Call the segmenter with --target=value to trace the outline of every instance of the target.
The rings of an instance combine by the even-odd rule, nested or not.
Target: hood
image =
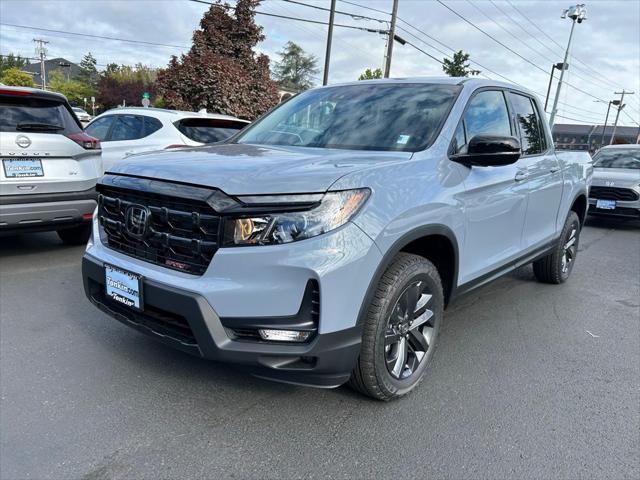
[[[637,186],[640,182],[640,170],[636,169],[608,168],[594,168],[593,185],[603,186],[626,187],[632,187]],[[613,185],[610,185],[606,182],[613,182]]]
[[[130,175],[218,188],[230,195],[324,192],[337,180],[346,174],[380,164],[382,162],[404,161],[411,158],[411,152],[384,152],[272,146],[264,146],[241,144],[226,144],[168,151],[151,152],[131,156],[110,168],[107,173]]]

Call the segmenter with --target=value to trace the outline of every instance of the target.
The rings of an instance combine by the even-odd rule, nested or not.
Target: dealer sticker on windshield
[[[128,307],[138,310],[142,310],[143,301],[142,300],[142,276],[105,263],[105,283],[106,295],[113,300]]]

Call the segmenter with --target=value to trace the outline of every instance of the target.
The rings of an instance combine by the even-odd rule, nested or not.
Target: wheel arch
[[[438,224],[419,227],[400,236],[383,255],[382,259],[371,279],[359,312],[357,323],[361,324],[367,314],[367,310],[379,281],[382,276],[398,253],[403,252],[419,255],[431,261],[437,268],[442,280],[446,306],[457,286],[459,258],[459,250],[456,236],[448,226]]]
[[[587,195],[583,192],[579,192],[573,200],[569,211],[574,211],[578,216],[580,221],[580,225],[583,226],[586,220],[588,204]]]

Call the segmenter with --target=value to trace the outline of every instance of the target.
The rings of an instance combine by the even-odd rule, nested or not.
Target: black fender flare
[[[453,296],[457,286],[459,259],[459,248],[457,239],[454,233],[448,226],[440,224],[431,224],[416,228],[404,234],[395,241],[387,251],[383,253],[383,257],[370,281],[358,314],[356,325],[361,325],[367,313],[368,307],[372,299],[380,279],[396,255],[406,246],[412,242],[420,238],[432,235],[438,235],[446,237],[452,244],[454,252],[454,269],[451,290],[451,297]]]

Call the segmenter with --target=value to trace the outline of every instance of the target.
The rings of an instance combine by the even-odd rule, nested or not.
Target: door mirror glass
[[[501,166],[513,164],[521,157],[521,148],[519,140],[512,136],[507,136],[489,135],[481,134],[471,138],[465,153],[453,154],[450,159],[468,166]]]

